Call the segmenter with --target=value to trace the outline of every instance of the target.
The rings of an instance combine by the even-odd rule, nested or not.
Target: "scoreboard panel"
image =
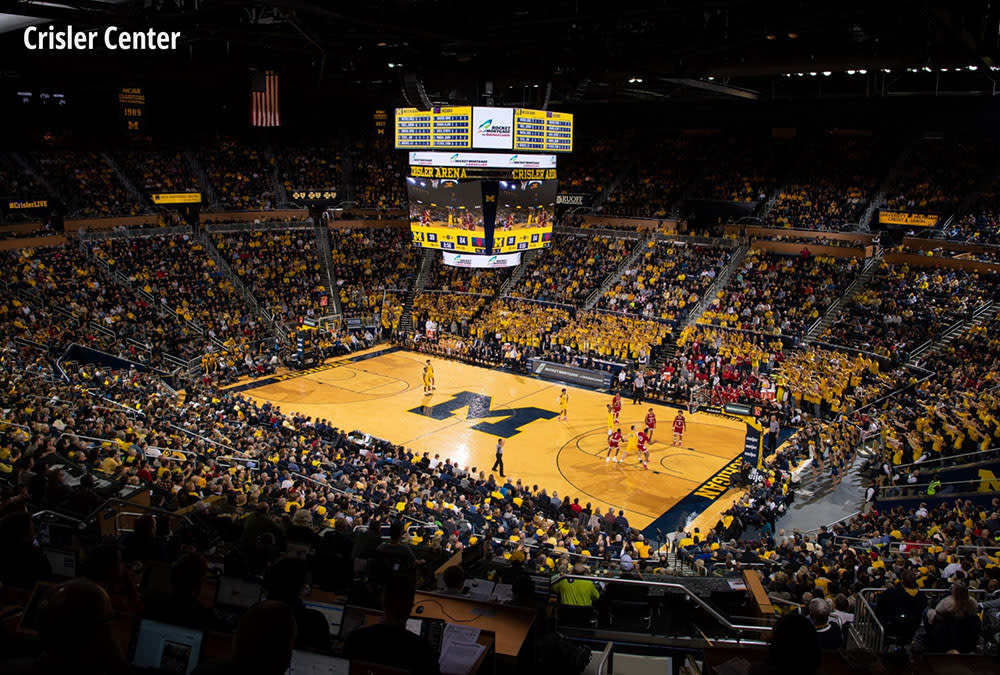
[[[426,111],[422,111],[415,108],[404,108],[396,109],[396,126],[395,147],[401,149],[467,149],[471,147],[472,129],[472,106],[467,106],[436,107]]]
[[[513,150],[517,152],[573,152],[574,114],[541,110],[462,106],[450,106],[421,110],[414,108],[400,108],[395,110],[395,148],[403,150],[463,150],[473,148],[492,150]]]
[[[523,151],[571,152],[573,147],[573,115],[569,113],[526,109],[515,109],[514,118],[514,150]]]

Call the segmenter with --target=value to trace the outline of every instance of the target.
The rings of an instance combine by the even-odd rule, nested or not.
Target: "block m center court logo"
[[[494,421],[482,422],[472,425],[472,429],[496,436],[509,438],[522,432],[520,428],[534,421],[552,419],[558,416],[556,412],[534,407],[492,409],[492,396],[463,391],[452,396],[451,400],[431,406],[420,406],[410,409],[409,412],[440,420],[448,419],[463,408],[467,408],[466,420],[504,418]]]

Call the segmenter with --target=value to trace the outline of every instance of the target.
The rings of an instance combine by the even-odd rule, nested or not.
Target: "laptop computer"
[[[53,575],[63,579],[71,579],[76,577],[77,561],[77,554],[73,551],[60,549],[49,547],[43,547],[42,550],[49,562]]]
[[[339,657],[325,655],[299,650],[293,650],[290,665],[286,675],[350,675],[351,665],[349,660]]]
[[[366,613],[356,608],[347,607],[345,610],[342,621],[339,638],[346,642],[350,635],[355,630],[364,626],[366,622]]]
[[[204,634],[200,630],[163,623],[146,619],[141,619],[132,650],[132,665],[141,669],[149,669],[170,675],[188,675],[193,671],[199,661]]]
[[[248,581],[235,577],[221,576],[219,580],[216,592],[215,603],[218,608],[230,611],[243,611],[260,602],[262,594],[262,587],[260,583],[255,581]]]
[[[331,638],[339,638],[343,622],[345,608],[343,604],[337,604],[312,601],[304,601],[303,603],[306,608],[317,610],[322,613],[327,620]]]
[[[444,634],[445,622],[439,619],[409,618],[406,622],[406,629],[412,633],[424,637],[433,647],[436,652],[440,653],[442,643]]]

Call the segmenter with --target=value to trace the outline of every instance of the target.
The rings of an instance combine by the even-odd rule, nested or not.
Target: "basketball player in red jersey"
[[[430,223],[430,214],[428,210],[423,210],[420,216],[420,226],[428,226]]]
[[[612,403],[612,408],[614,415],[614,419],[616,426],[619,422],[619,416],[621,408],[621,398],[620,393],[616,392],[613,398]]]
[[[608,442],[608,449],[606,457],[606,463],[611,462],[618,463],[622,461],[619,457],[620,446],[622,439],[621,429],[616,427],[614,431],[609,435]]]
[[[645,431],[650,443],[653,443],[653,434],[656,424],[656,417],[653,408],[649,408],[645,417]]]
[[[636,434],[638,446],[638,458],[644,469],[648,469],[649,453],[647,445],[649,441],[649,439],[645,431],[641,431]]]
[[[683,434],[686,429],[686,421],[681,410],[678,412],[673,422],[673,445],[680,447],[683,439]]]

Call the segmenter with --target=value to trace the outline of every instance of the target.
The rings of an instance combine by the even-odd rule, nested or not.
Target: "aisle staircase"
[[[679,351],[676,341],[683,330],[697,322],[700,317],[725,286],[736,270],[740,268],[749,249],[748,241],[744,239],[733,251],[730,260],[691,310],[677,333],[672,333],[664,342],[653,349],[650,360],[657,370],[668,360],[674,357]]]
[[[129,193],[137,203],[141,205],[144,211],[151,211],[152,204],[149,198],[139,190],[135,184],[131,181],[125,172],[121,167],[114,159],[110,153],[104,151],[99,154],[105,162],[114,172],[122,185]]]
[[[876,193],[859,221],[859,226],[862,231],[869,231],[874,213],[885,198],[887,192],[893,185],[898,175],[904,166],[917,143],[922,139],[918,138],[909,142],[901,151],[896,160],[877,189]]]
[[[335,275],[333,267],[329,228],[321,222],[317,224],[313,229],[323,280],[330,299],[330,308],[333,314],[344,316],[339,296],[339,289],[335,282]]]
[[[59,194],[45,178],[37,165],[29,159],[13,151],[10,155],[26,174],[30,175],[36,182],[44,187],[48,194],[63,199],[64,203],[66,202],[64,196]]]
[[[207,337],[207,330],[196,321],[184,318],[173,309],[151,294],[132,283],[126,275],[95,255],[91,247],[81,240],[79,249],[111,282],[126,289],[134,294],[142,297],[159,312],[172,316],[179,322],[183,322],[190,328],[203,337]],[[160,355],[166,363],[175,368],[184,369],[190,376],[200,372],[200,359],[196,358],[187,361],[176,355],[161,352]],[[148,351],[145,345],[138,341],[128,337],[127,342],[139,349]],[[211,338],[212,343],[220,350],[224,344],[216,338]]]
[[[763,222],[765,218],[786,188],[797,178],[806,164],[809,157],[809,150],[806,148],[800,148],[800,154],[781,178],[778,184],[765,201],[758,205],[753,214]]]
[[[432,268],[434,259],[441,252],[430,249],[423,249],[420,269],[405,297],[403,303],[403,310],[399,324],[399,331],[403,333],[410,332],[414,330],[412,319],[412,309],[414,300],[417,294],[423,290],[430,278]]]
[[[273,158],[272,170],[270,178],[272,183],[272,189],[274,196],[273,204],[277,207],[288,205],[288,195],[281,177],[281,173],[278,160],[273,151],[269,150],[265,154],[265,158]]]
[[[505,280],[496,293],[496,297],[508,297],[511,291],[516,287],[520,280],[524,275],[527,268],[531,262],[544,253],[544,248],[537,250],[530,250],[523,255],[521,264],[517,266],[509,277]]]
[[[736,271],[741,268],[745,257],[749,250],[749,244],[748,240],[742,240],[738,246],[733,250],[730,260],[718,275],[689,313],[681,329],[686,328],[696,322],[725,286]]]
[[[970,318],[959,320],[950,325],[936,337],[923,343],[912,350],[908,356],[907,365],[918,365],[928,357],[946,347],[955,339],[963,335],[974,327],[986,325],[995,317],[1000,309],[1000,303],[987,302],[974,310]]]
[[[866,260],[860,273],[819,319],[812,324],[803,335],[801,342],[807,345],[818,339],[826,329],[835,319],[842,306],[849,301],[857,293],[866,286],[877,270],[882,260],[882,256],[875,256]]]
[[[630,253],[619,264],[619,265],[606,276],[598,287],[588,295],[582,308],[584,310],[589,310],[594,308],[606,290],[615,284],[631,266],[633,266],[643,253],[648,250],[647,245],[650,240],[645,237],[640,236],[636,244]]]
[[[200,164],[194,152],[189,150],[183,153],[186,160],[197,178],[200,190],[203,196],[202,203],[210,207],[218,205],[218,199],[207,174]]]
[[[277,323],[274,316],[267,312],[257,300],[225,258],[215,246],[209,233],[202,231],[195,235],[207,254],[212,258],[219,270],[223,272],[230,281],[247,306],[269,327],[272,334],[282,343],[288,343],[288,338],[283,329]]]

